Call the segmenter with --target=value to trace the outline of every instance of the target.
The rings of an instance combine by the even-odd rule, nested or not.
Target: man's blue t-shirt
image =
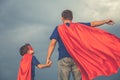
[[[35,65],[36,67],[39,63],[40,65],[40,63],[34,55],[32,58],[32,72],[31,70],[32,74],[32,80],[34,80],[35,74]]]
[[[58,42],[58,46],[59,46],[58,50],[59,54],[58,60],[59,60],[65,57],[71,57],[67,51],[59,35],[57,27],[56,27],[53,32],[51,36],[50,35],[50,39],[56,39]],[[79,24],[83,24],[88,26],[91,26],[91,24],[89,23],[81,23]],[[71,25],[69,24],[71,23],[66,23],[67,26]]]

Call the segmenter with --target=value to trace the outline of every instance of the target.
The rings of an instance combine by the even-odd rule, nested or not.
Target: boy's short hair
[[[30,44],[26,44],[22,46],[19,51],[21,56],[22,56],[27,53],[28,49],[28,46],[30,46]]]
[[[73,15],[71,10],[64,10],[61,15],[64,19],[68,20],[72,20],[73,19]]]

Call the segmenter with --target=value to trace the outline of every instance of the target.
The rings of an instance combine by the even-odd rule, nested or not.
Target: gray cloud
[[[119,12],[120,13],[119,9],[120,10],[119,6],[118,8],[119,4],[120,1],[118,0],[114,1],[108,0],[99,0],[101,1],[91,0],[93,1],[88,1],[86,2],[85,0],[86,7],[89,8],[86,10],[90,13],[91,17],[95,18],[96,19],[113,18],[112,19],[118,22],[120,19],[118,16]],[[87,14],[90,15],[88,13],[85,13],[86,16]]]

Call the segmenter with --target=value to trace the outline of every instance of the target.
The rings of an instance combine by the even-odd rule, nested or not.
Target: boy
[[[20,67],[19,68],[17,80],[34,80],[35,72],[35,66],[36,66],[41,69],[44,68],[48,67],[53,63],[49,62],[48,64],[40,64],[40,63],[36,58],[34,55],[33,57],[34,51],[31,45],[30,44],[26,44],[24,45],[20,48],[20,54],[22,57],[21,61],[20,62]]]

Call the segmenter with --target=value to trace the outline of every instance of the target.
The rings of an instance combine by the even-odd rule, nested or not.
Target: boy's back
[[[32,80],[31,77],[31,67],[32,55],[30,54],[25,54],[22,58],[20,62],[19,73],[18,71],[18,76],[17,80]]]

